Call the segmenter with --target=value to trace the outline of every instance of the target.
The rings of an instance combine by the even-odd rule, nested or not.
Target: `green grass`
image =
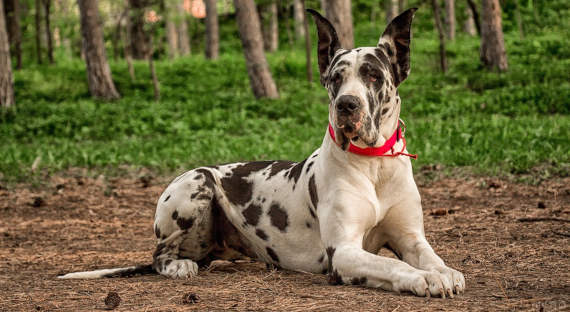
[[[88,167],[94,172],[126,165],[151,168],[164,174],[197,166],[241,160],[278,159],[301,160],[319,147],[326,130],[328,96],[318,82],[316,63],[313,85],[305,81],[303,51],[294,49],[267,55],[281,94],[278,100],[255,100],[251,93],[242,54],[237,52],[224,54],[219,61],[211,62],[200,56],[155,62],[161,86],[162,101],[154,102],[146,63],[135,63],[137,82],[131,83],[125,63],[111,62],[113,76],[123,99],[113,102],[96,101],[89,97],[83,63],[79,60],[69,61],[59,60],[56,66],[29,67],[15,73],[17,111],[0,116],[0,179],[19,180],[29,175],[35,158],[41,157],[40,169],[56,171],[72,167]],[[478,38],[461,37],[448,46],[450,71],[444,75],[438,72],[437,43],[433,32],[415,32],[412,50],[412,74],[400,89],[403,104],[402,115],[408,126],[408,150],[420,155],[414,166],[441,164],[448,168],[467,166],[486,174],[527,173],[534,167],[545,164],[564,175],[568,175],[570,119],[570,84],[567,77],[570,67],[570,49],[567,44],[567,36],[553,33],[538,34],[521,41],[516,33],[506,34],[510,70],[502,75],[482,69],[478,59]],[[365,23],[357,28],[357,44],[374,45],[378,38],[379,30]]]

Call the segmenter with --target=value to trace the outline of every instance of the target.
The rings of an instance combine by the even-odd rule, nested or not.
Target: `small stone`
[[[121,301],[121,299],[117,292],[110,291],[104,301],[105,305],[107,310],[112,310],[118,307]]]
[[[546,207],[545,203],[541,201],[539,201],[537,205],[538,208],[541,209],[545,209]]]
[[[188,293],[184,295],[183,296],[182,303],[185,304],[194,304],[198,302],[199,300],[200,299],[198,295],[194,293]]]
[[[44,205],[45,205],[45,201],[42,197],[36,196],[38,197],[34,197],[32,203],[30,204],[34,207],[40,207]]]

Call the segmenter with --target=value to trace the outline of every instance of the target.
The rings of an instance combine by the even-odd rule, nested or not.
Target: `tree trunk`
[[[444,31],[442,25],[440,10],[439,4],[437,0],[431,0],[434,16],[435,22],[438,33],[440,44],[439,48],[440,56],[440,68],[444,74],[447,70],[447,64],[445,46],[445,38]]]
[[[118,60],[120,55],[120,44],[121,40],[122,22],[128,12],[128,10],[124,10],[119,16],[116,23],[115,27],[115,31],[113,34],[113,44],[112,42],[113,48],[113,56],[114,60]]]
[[[397,13],[401,13],[407,9],[407,1],[405,0],[399,0],[398,3],[399,12]]]
[[[386,22],[387,24],[391,22],[398,14],[398,4],[399,6],[398,0],[385,0],[386,18]]]
[[[184,10],[182,1],[180,1],[179,6],[180,18],[178,26],[178,41],[179,55],[184,56],[191,54],[191,47],[187,22],[186,13]]]
[[[0,108],[8,108],[14,106],[15,102],[14,95],[14,90],[12,80],[12,74],[9,42],[3,5],[4,1],[0,1]]]
[[[206,58],[211,59],[217,59],[219,55],[219,38],[218,21],[217,4],[217,0],[206,0],[206,38],[206,51],[205,49]]]
[[[112,79],[110,68],[108,64],[104,44],[102,27],[100,21],[97,0],[78,0],[80,15],[81,32],[83,39],[83,44],[87,69],[88,83],[91,95],[95,97],[109,100],[114,99],[118,99],[120,96],[116,89]]]
[[[481,29],[480,20],[476,5],[473,0],[467,0],[469,7],[472,13],[474,23],[478,34],[481,34]]]
[[[322,0],[320,1],[321,5],[321,10],[324,14],[327,10],[327,1],[329,0]]]
[[[5,14],[7,31],[11,48],[11,52],[16,58],[16,69],[21,69],[22,63],[22,50],[21,52],[22,33],[20,27],[20,19],[19,0],[8,0],[4,2],[6,4],[5,8],[6,16]]]
[[[144,32],[144,16],[145,2],[142,0],[128,0],[129,14],[129,19],[128,28],[130,40],[129,45],[131,52],[131,56],[135,59],[145,59],[147,54],[148,54],[147,49],[148,44],[146,36]]]
[[[277,3],[274,1],[262,6],[263,13],[261,14],[262,20],[262,31],[264,43],[264,48],[266,51],[273,52],[277,50],[278,46],[278,36]]]
[[[503,36],[501,14],[501,9],[498,0],[483,0],[482,5],[481,45],[480,53],[481,61],[487,68],[491,69],[496,68],[500,71],[506,71],[508,67],[507,59]]]
[[[303,8],[303,0],[295,0],[293,1],[293,5],[295,28],[295,36],[297,41],[301,40],[305,35],[304,22],[305,24],[305,11]]]
[[[445,12],[446,10],[445,18],[447,38],[452,42],[455,38],[456,27],[455,8],[455,0],[445,0]]]
[[[523,24],[521,16],[520,9],[519,0],[514,0],[515,2],[515,14],[518,28],[519,32],[519,37],[522,41],[524,38],[524,33]]]
[[[474,24],[473,14],[470,8],[466,6],[465,11],[466,19],[464,23],[464,30],[467,34],[471,36],[476,36],[477,32],[475,28],[475,22]]]
[[[234,5],[236,10],[237,22],[241,41],[251,86],[254,94],[258,98],[278,98],[279,94],[271,74],[263,49],[263,42],[259,20],[259,16],[255,4],[253,0],[234,0]]]
[[[43,0],[44,6],[45,31],[47,40],[47,49],[48,59],[50,63],[50,64],[54,64],[53,49],[53,36],[51,31],[50,20],[51,0]]]
[[[349,49],[353,48],[354,44],[353,33],[353,27],[351,5],[351,0],[330,0],[326,2],[326,16],[336,29],[339,39],[342,48]]]
[[[42,64],[42,52],[41,31],[41,13],[42,11],[41,0],[36,0],[35,3],[35,28],[36,26],[35,34],[36,48],[36,52],[37,60],[38,64]]]
[[[311,56],[312,52],[311,49],[311,43],[308,28],[308,22],[304,13],[303,15],[303,31],[305,35],[305,41],[306,63],[306,67],[307,79],[309,83],[312,82],[313,76],[311,60]],[[305,2],[304,0],[300,0],[302,13],[306,11]]]
[[[148,48],[148,53],[147,57],[151,76],[151,80],[153,85],[153,90],[155,102],[160,100],[160,90],[159,83],[155,69],[154,63],[153,60],[153,52],[152,35],[149,35]]]

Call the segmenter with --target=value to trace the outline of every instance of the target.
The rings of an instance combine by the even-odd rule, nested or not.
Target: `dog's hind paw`
[[[179,259],[177,260],[172,260],[167,263],[164,269],[160,271],[160,274],[166,276],[173,278],[189,278],[198,274],[198,267],[197,263],[191,260],[187,259]]]

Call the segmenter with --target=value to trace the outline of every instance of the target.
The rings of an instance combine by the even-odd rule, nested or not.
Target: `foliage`
[[[251,93],[239,41],[230,17],[221,26],[223,52],[219,61],[207,61],[200,55],[172,60],[157,60],[155,64],[161,85],[161,102],[154,102],[148,67],[145,62],[134,62],[137,80],[131,83],[125,61],[110,61],[114,79],[123,99],[113,102],[100,102],[89,98],[84,63],[79,59],[70,59],[59,52],[56,66],[39,66],[26,64],[23,70],[15,72],[17,110],[0,116],[0,179],[11,180],[28,176],[35,160],[41,157],[40,169],[59,170],[71,167],[89,167],[95,172],[124,165],[152,168],[167,173],[197,166],[241,160],[278,159],[302,160],[320,145],[327,125],[327,93],[318,83],[318,71],[313,57],[314,77],[312,85],[305,81],[305,56],[300,47],[289,48],[287,42],[281,42],[282,50],[267,56],[281,94],[281,99],[256,101]],[[488,72],[479,65],[478,39],[459,35],[456,41],[447,45],[450,71],[444,75],[438,72],[438,45],[429,10],[420,10],[415,23],[412,51],[412,74],[400,88],[403,105],[402,116],[407,122],[408,151],[421,155],[414,166],[441,164],[448,167],[469,166],[478,171],[498,174],[527,172],[534,167],[545,163],[552,169],[566,175],[570,158],[568,134],[570,130],[570,83],[568,79],[570,56],[567,33],[542,30],[528,33],[524,40],[519,39],[516,27],[505,35],[510,68],[507,73]],[[355,30],[357,45],[375,45],[383,28],[360,18]],[[313,28],[313,53],[316,40]]]

